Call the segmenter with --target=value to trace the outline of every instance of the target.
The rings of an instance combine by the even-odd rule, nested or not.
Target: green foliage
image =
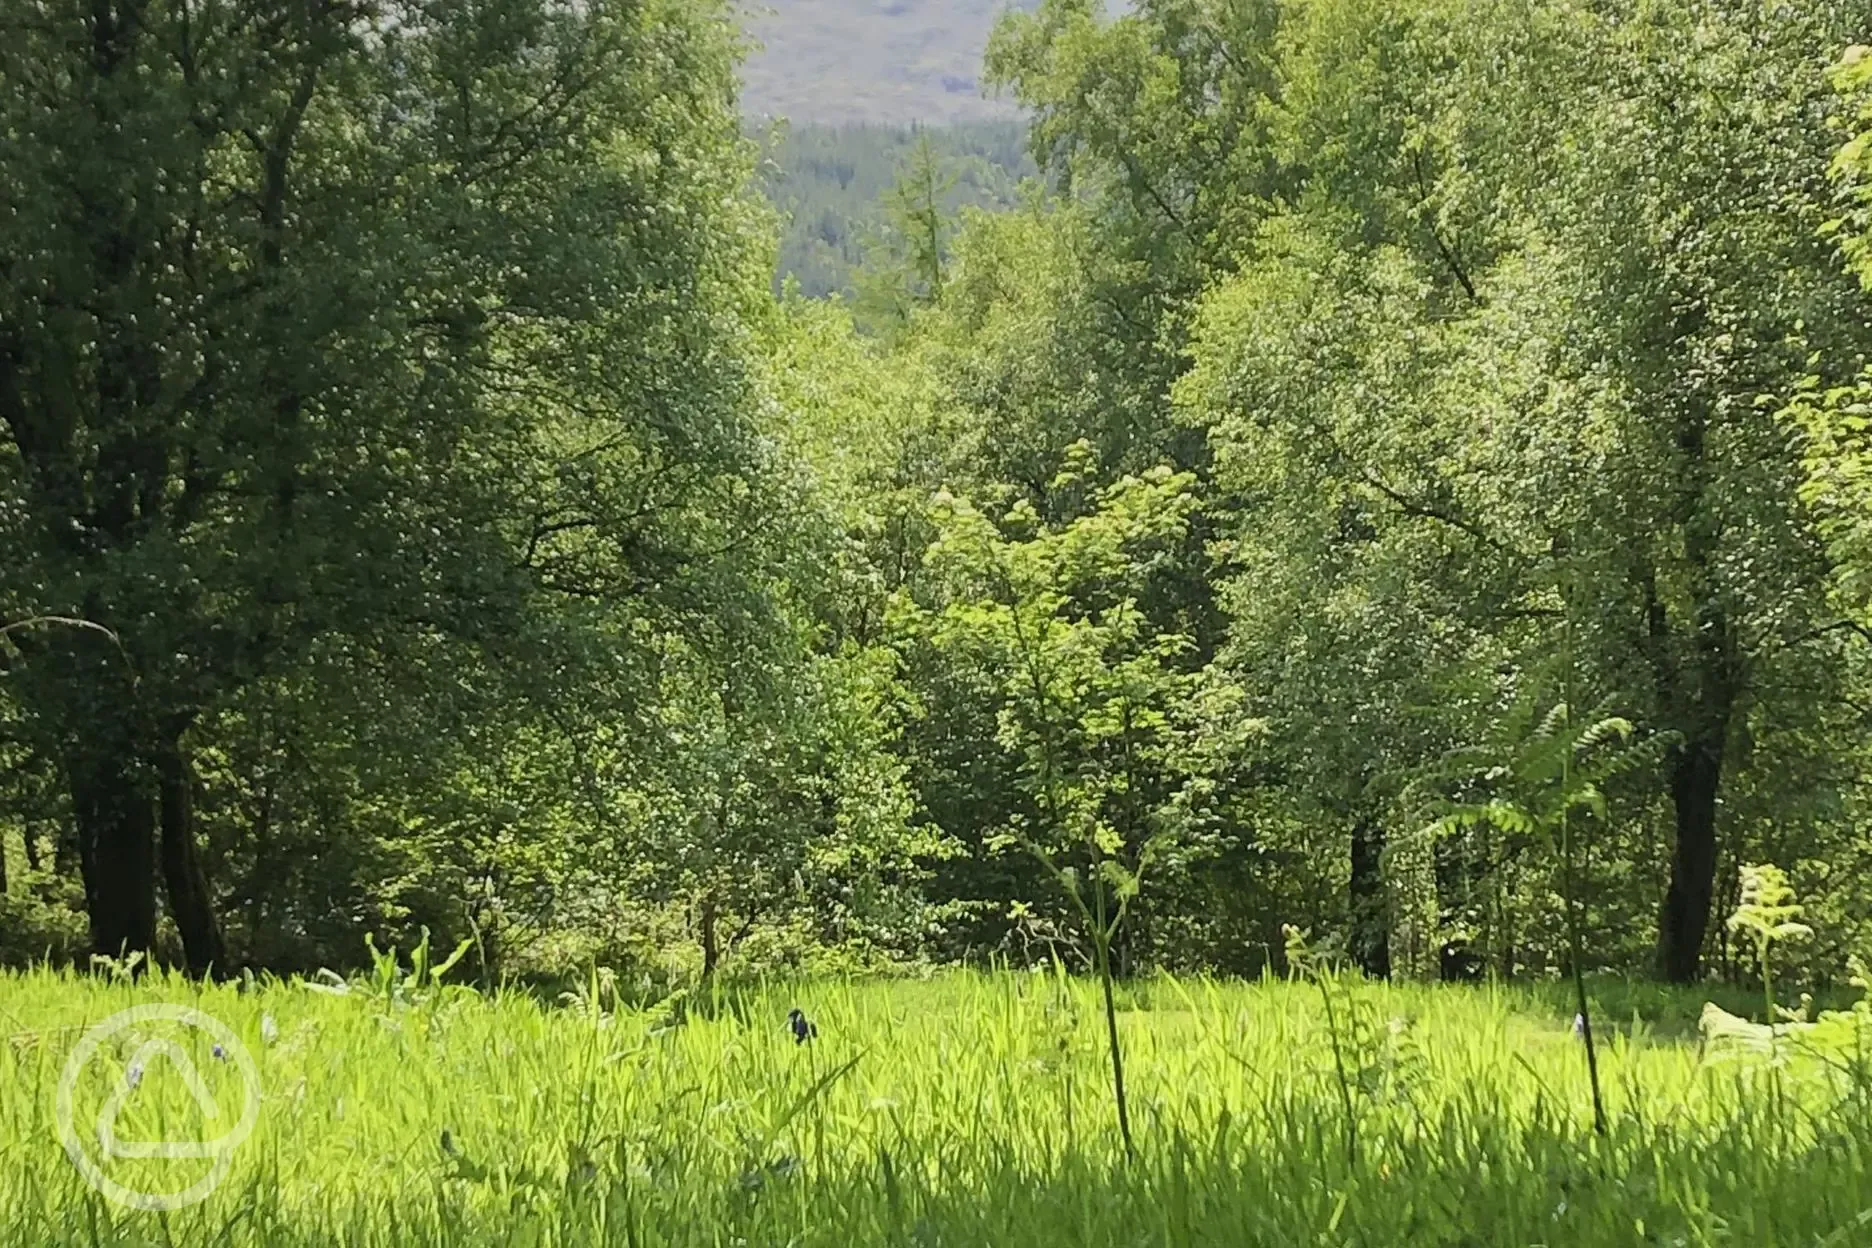
[[[1332,969],[1325,955],[1309,946],[1307,933],[1296,927],[1288,926],[1284,928],[1286,961],[1291,971],[1312,980],[1319,990],[1333,1057],[1334,1069],[1344,1115],[1345,1158],[1348,1168],[1356,1169],[1359,1163],[1358,1116],[1353,1101],[1352,1082],[1335,1002]]]
[[[927,551],[942,600],[934,619],[923,625],[937,650],[955,655],[986,678],[1000,698],[997,740],[1019,763],[1017,774],[1039,817],[1012,821],[1004,834],[1038,857],[1068,897],[1093,947],[1104,991],[1115,1099],[1127,1156],[1133,1149],[1112,987],[1112,949],[1153,858],[1198,814],[1210,781],[1201,766],[1221,761],[1202,738],[1233,694],[1214,672],[1188,663],[1192,645],[1187,636],[1153,632],[1139,604],[1153,569],[1182,536],[1191,510],[1193,478],[1160,468],[1097,490],[1085,514],[1061,526],[1047,526],[1029,500],[1017,499],[997,523],[965,501],[943,492],[935,500],[936,538]],[[1085,489],[1097,466],[1090,443],[1076,443],[1051,487],[1058,490]]]
[[[0,961],[13,968],[42,963],[60,965],[82,962],[88,944],[83,915],[83,896],[75,880],[61,879],[52,872],[31,872],[9,876],[9,891],[0,897]]]
[[[807,887],[822,915],[902,821],[858,657],[819,652],[813,605],[792,590],[818,552],[821,512],[764,375],[768,221],[747,193],[750,154],[732,107],[734,47],[711,5],[558,6],[507,0],[468,8],[322,8],[263,22],[243,7],[50,5],[8,31],[0,106],[0,196],[20,258],[0,271],[0,697],[8,835],[82,880],[95,948],[181,950],[199,972],[250,959],[285,969],[353,960],[361,930],[479,937],[491,972],[526,961],[541,939],[677,893],[707,894],[692,847],[717,864],[765,818],[785,821],[763,879],[790,878],[813,829],[851,838]],[[15,627],[47,615],[79,621],[82,630]]]
[[[1812,937],[1812,928],[1798,920],[1804,908],[1795,901],[1795,894],[1781,869],[1771,864],[1745,865],[1741,868],[1740,897],[1737,907],[1727,920],[1729,931],[1744,935],[1751,943],[1762,980],[1767,1018],[1772,1022],[1777,1011],[1772,982],[1771,953],[1773,945]]]
[[[1244,599],[1291,578],[1297,607],[1239,616],[1242,651],[1274,676],[1291,670],[1302,636],[1351,619],[1375,652],[1354,705],[1376,728],[1357,739],[1370,763],[1336,768],[1357,778],[1406,770],[1477,734],[1476,711],[1506,700],[1561,647],[1556,569],[1566,567],[1582,691],[1676,737],[1645,796],[1636,771],[1620,788],[1636,815],[1667,818],[1676,853],[1657,932],[1667,973],[1696,973],[1719,843],[1717,790],[1779,786],[1783,809],[1807,773],[1733,746],[1746,710],[1754,744],[1767,745],[1766,723],[1818,723],[1847,664],[1827,629],[1813,530],[1795,495],[1795,460],[1758,395],[1792,386],[1815,351],[1835,370],[1863,337],[1835,268],[1814,244],[1825,136],[1815,75],[1783,89],[1845,23],[1829,6],[1795,22],[1691,6],[1655,6],[1629,24],[1566,7],[1414,4],[1310,7],[1294,33],[1296,90],[1282,97],[1282,141],[1311,181],[1242,240],[1242,275],[1217,285],[1197,314],[1194,366],[1177,393],[1187,420],[1208,429],[1222,486],[1243,495]],[[1800,141],[1793,145],[1727,119],[1736,92]],[[1386,818],[1369,780],[1336,803],[1349,822]],[[1358,112],[1393,92],[1405,109]]]
[[[1836,561],[1834,582],[1844,606],[1863,627],[1872,596],[1872,467],[1872,442],[1872,372],[1848,384],[1828,384],[1819,373],[1803,378],[1786,415],[1806,433],[1804,499],[1816,508]],[[1855,45],[1833,69],[1831,79],[1846,108],[1838,123],[1847,139],[1833,161],[1831,172],[1847,204],[1847,214],[1827,223],[1823,232],[1835,240],[1862,282],[1872,288],[1872,57],[1864,46]]]
[[[1028,116],[959,128],[745,125],[730,12],[685,1],[295,7],[44,2],[0,22],[0,595],[0,955],[81,957],[75,926],[112,965],[345,970],[368,930],[395,947],[471,942],[483,981],[611,965],[616,996],[707,1001],[765,972],[1081,957],[1100,969],[1115,1086],[1123,983],[1158,968],[1252,972],[1315,956],[1282,936],[1290,923],[1370,977],[1556,977],[1595,969],[1741,978],[1764,953],[1716,919],[1742,905],[1742,863],[1783,862],[1819,933],[1781,973],[1823,1000],[1872,933],[1869,388],[1872,76],[1855,5],[1534,0],[1044,0],[1003,15],[979,72]],[[844,79],[975,77],[949,63],[988,15],[965,5],[936,33],[917,3],[786,11],[741,83],[754,111],[844,33]],[[1359,1166],[1379,1163],[1358,1098],[1382,1029],[1347,1009],[1335,1081]],[[825,116],[876,98],[823,76]],[[778,1160],[736,1158],[769,1194]]]
[[[1562,828],[1571,816],[1604,821],[1609,817],[1608,784],[1618,778],[1655,764],[1669,743],[1654,736],[1634,742],[1635,726],[1617,715],[1591,715],[1576,721],[1564,701],[1545,706],[1532,695],[1522,697],[1497,724],[1491,742],[1455,749],[1438,764],[1413,777],[1406,797],[1454,788],[1468,797],[1439,801],[1440,811],[1422,834],[1440,840],[1484,829],[1556,855],[1560,852]]]
[[[1850,218],[1830,225],[1828,233],[1839,233],[1843,251],[1864,275],[1872,271],[1872,215],[1872,146],[1872,50],[1859,43],[1848,49],[1832,71],[1832,83],[1847,107],[1839,123],[1847,139],[1835,158],[1832,171],[1856,209]]]
[[[856,275],[858,313],[869,327],[886,335],[904,330],[917,310],[939,303],[946,281],[953,230],[948,207],[959,177],[944,170],[928,135],[920,135],[884,200],[884,224],[867,257],[867,266]]]
[[[1154,631],[1139,604],[1153,574],[1181,538],[1194,503],[1191,477],[1163,468],[1101,488],[1087,513],[1061,525],[1047,525],[1027,500],[1017,499],[997,522],[965,500],[939,493],[935,506],[936,538],[927,552],[940,598],[922,627],[937,650],[971,665],[991,683],[1000,703],[996,740],[1017,761],[1019,781],[1036,808],[1037,819],[1015,818],[1004,831],[1046,861],[1101,948],[1116,932],[1152,859],[1199,817],[1213,766],[1225,764],[1209,736],[1236,696],[1218,672],[1194,665],[1188,636]],[[1080,443],[1052,484],[1059,489],[1085,488],[1095,462],[1090,444]]]
[[[1564,701],[1537,715],[1535,701],[1528,698],[1502,721],[1496,741],[1480,749],[1458,751],[1445,777],[1459,779],[1482,791],[1469,800],[1449,804],[1423,834],[1434,839],[1477,830],[1491,830],[1507,842],[1499,861],[1502,866],[1520,856],[1514,838],[1533,838],[1549,863],[1561,866],[1560,899],[1566,913],[1567,955],[1576,994],[1578,1028],[1585,1043],[1592,1088],[1595,1128],[1602,1136],[1607,1129],[1592,1022],[1593,1012],[1585,990],[1585,950],[1580,916],[1583,903],[1577,884],[1575,814],[1603,821],[1609,817],[1603,786],[1610,779],[1654,762],[1661,751],[1628,745],[1634,729],[1628,721],[1609,715],[1575,725],[1571,709]]]
[[[1866,850],[1852,814],[1864,791],[1856,729],[1863,662],[1829,608],[1822,525],[1801,495],[1802,461],[1763,397],[1852,379],[1868,346],[1861,293],[1843,278],[1818,231],[1832,211],[1823,175],[1836,142],[1824,70],[1853,29],[1847,5],[1771,13],[1669,3],[1626,15],[1565,3],[1503,4],[1488,0],[1142,5],[1109,17],[1099,5],[1058,0],[1007,17],[991,42],[986,72],[1033,112],[1033,151],[1053,190],[998,214],[962,214],[945,246],[899,247],[883,268],[897,297],[888,359],[955,440],[955,458],[901,478],[1032,511],[1034,531],[1059,532],[1098,512],[1099,490],[1158,465],[1193,476],[1187,520],[1135,602],[1141,637],[1182,637],[1184,670],[1216,673],[1260,732],[1206,780],[1203,812],[1162,859],[1164,905],[1135,912],[1137,937],[1158,956],[1229,965],[1254,945],[1278,959],[1277,915],[1348,936],[1346,948],[1371,973],[1553,973],[1584,960],[1558,919],[1554,856],[1530,853],[1562,809],[1590,819],[1591,845],[1578,857],[1581,943],[1596,962],[1690,978],[1727,951],[1713,918],[1729,865],[1789,845],[1809,878],[1839,881]],[[903,676],[922,708],[904,736],[908,781],[922,810],[978,862],[944,864],[930,880],[939,900],[1033,903],[1022,882],[988,863],[995,830],[1040,822],[1030,756],[1011,750],[987,766],[984,745],[1007,740],[1003,676],[969,672],[908,642]],[[1565,648],[1579,697],[1647,733],[1603,778],[1581,757],[1583,787],[1554,810],[1496,792],[1494,816],[1419,842],[1420,790],[1405,784],[1497,730],[1505,708],[1525,706]],[[898,198],[899,238],[945,241],[913,193]],[[1055,467],[1082,441],[1093,448],[1086,489],[1059,488]],[[1823,890],[1843,933],[1861,921],[1857,889]],[[1093,616],[1097,595],[1057,588],[1059,610]],[[896,579],[928,603],[927,569]],[[1015,936],[978,923],[969,942]]]
[[[856,277],[871,253],[892,246],[887,197],[921,147],[926,148],[950,184],[938,198],[947,217],[966,207],[1003,208],[1015,202],[1017,183],[1036,172],[1024,146],[1024,127],[1008,120],[938,127],[855,124],[835,126],[799,124],[777,126],[763,137],[758,181],[783,218],[775,281],[777,293],[793,281],[807,298],[857,294]]]

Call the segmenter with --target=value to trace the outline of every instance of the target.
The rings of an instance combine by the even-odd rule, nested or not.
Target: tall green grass
[[[672,1013],[542,1005],[536,998],[443,988],[414,1003],[358,986],[342,997],[283,983],[248,992],[153,975],[138,984],[39,972],[0,980],[0,1243],[56,1244],[1211,1245],[1872,1245],[1872,1086],[1852,1054],[1716,1057],[1646,1022],[1608,1017],[1601,1063],[1611,1130],[1595,1136],[1580,1045],[1550,997],[1515,990],[1343,985],[1340,1045],[1352,1087],[1358,1149],[1347,1153],[1346,1108],[1317,992],[1290,985],[1155,981],[1124,988],[1120,1013],[1138,1154],[1127,1162],[1111,1108],[1097,986],[1047,975],[949,973],[927,981],[803,984],[750,989]],[[59,1146],[54,1093],[68,1053],[87,1026],[121,1008],[155,1000],[189,1003],[227,1022],[253,1053],[265,1090],[259,1124],[208,1201],[167,1214],[124,1211],[87,1186]],[[155,1062],[125,1100],[120,1137],[220,1135],[170,1067]],[[80,1082],[80,1118],[124,1085],[128,1044],[104,1049]],[[120,1161],[108,1173],[157,1191],[186,1187],[207,1162]],[[224,1120],[239,1112],[240,1084],[202,1038],[193,1060],[208,1073]],[[794,1045],[783,1020],[796,1003],[820,1025],[816,1044]]]

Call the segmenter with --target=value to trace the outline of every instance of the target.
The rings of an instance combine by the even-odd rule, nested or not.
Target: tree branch
[[[1435,222],[1435,215],[1431,208],[1431,195],[1424,171],[1421,151],[1412,151],[1412,164],[1419,190],[1419,207],[1424,213],[1424,219],[1437,250],[1472,302],[1478,304],[1482,302],[1475,286],[1459,258],[1444,239]]]

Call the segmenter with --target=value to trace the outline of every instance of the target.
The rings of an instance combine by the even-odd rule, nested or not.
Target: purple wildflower
[[[227,1055],[224,1046],[219,1043],[215,1043],[211,1048],[211,1054],[216,1060],[225,1061]]]
[[[143,1074],[142,1064],[133,1062],[127,1069],[126,1074],[127,1085],[131,1089],[138,1088]]]

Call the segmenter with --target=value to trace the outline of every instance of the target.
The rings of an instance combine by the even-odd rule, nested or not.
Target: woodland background
[[[704,1],[16,1],[0,22],[0,950],[12,962],[147,949],[199,971],[355,966],[378,943],[473,940],[484,978],[601,963],[659,983],[719,972],[1084,956],[1074,896],[1122,908],[1121,970],[1278,968],[1289,923],[1376,975],[1543,977],[1567,969],[1565,892],[1580,897],[1589,968],[1688,980],[1738,967],[1725,925],[1745,862],[1785,867],[1815,929],[1797,978],[1823,988],[1872,937],[1867,818],[1872,464],[1872,72],[1863,7],[1833,0],[1143,0],[1117,19],[1084,0],[1049,0],[997,24],[976,77],[1011,109],[964,128],[773,126],[733,12]]]

